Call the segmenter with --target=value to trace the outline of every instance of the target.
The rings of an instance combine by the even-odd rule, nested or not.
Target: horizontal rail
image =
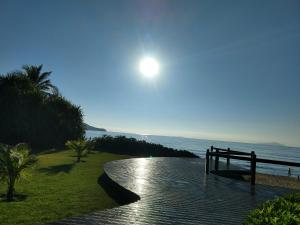
[[[274,164],[279,165],[283,165],[296,167],[300,167],[300,163],[292,162],[283,161],[277,160],[272,160],[266,159],[256,158],[256,162],[261,163]],[[209,152],[209,155],[212,156],[216,156],[224,158],[226,158],[230,157],[231,159],[235,159],[247,161],[251,161],[251,158],[239,156],[229,155],[222,152],[223,153],[218,152],[220,153],[213,152]]]
[[[213,149],[221,151],[227,151],[228,149],[219,148],[215,147],[213,147]]]
[[[228,149],[219,148],[213,147],[213,149],[224,152],[229,152],[234,154],[247,155],[251,155],[251,153],[250,153],[239,151]]]
[[[251,158],[239,156],[230,155],[229,157],[232,159],[235,159],[247,161],[251,161]],[[212,156],[216,156],[224,158],[228,158],[228,155],[222,153],[218,153],[210,152],[209,155]]]
[[[300,167],[300,163],[292,162],[283,161],[275,160],[263,159],[257,158],[256,161],[260,163],[266,163],[271,164],[284,165],[289,166]]]
[[[219,152],[219,153],[227,155],[229,154],[229,155],[233,154],[234,155],[244,155],[251,156],[251,153],[247,153],[238,151],[231,150],[229,151],[223,151]]]
[[[215,157],[215,171],[218,171],[219,165],[219,157],[226,158],[227,160],[227,166],[230,165],[230,159],[233,159],[245,161],[249,161],[250,163],[250,172],[251,180],[250,178],[251,185],[255,185],[256,169],[256,163],[259,163],[274,164],[287,166],[300,167],[300,163],[283,161],[277,160],[266,159],[256,158],[256,155],[254,151],[250,153],[232,150],[230,148],[226,149],[218,148],[211,146],[210,149],[207,149],[206,154],[206,164],[205,169],[207,174],[209,174],[210,168],[210,158],[211,160],[214,155]],[[290,175],[290,167],[289,169],[289,177]]]
[[[236,154],[239,155],[237,154],[242,155],[249,155],[250,157],[251,153],[242,152],[240,151],[230,150],[230,154],[232,152],[234,154]]]

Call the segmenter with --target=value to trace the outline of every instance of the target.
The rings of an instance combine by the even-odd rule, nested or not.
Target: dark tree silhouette
[[[24,75],[28,77],[31,82],[38,88],[42,91],[48,93],[54,94],[58,94],[58,88],[52,84],[49,78],[49,77],[52,72],[42,72],[42,68],[43,66],[42,64],[38,66],[29,65],[25,65],[22,67],[24,71],[23,70]]]
[[[41,85],[40,86],[30,80],[29,76],[20,71],[16,71],[5,75],[0,75],[0,116],[1,120],[0,125],[0,142],[12,145],[22,142],[29,143],[34,150],[43,150],[43,148],[63,147],[66,141],[83,138],[84,130],[81,107],[74,105],[59,94],[50,94],[46,91],[53,86],[50,82],[43,82],[48,75],[44,75],[39,79]],[[45,85],[50,83],[52,85],[47,89]],[[41,74],[41,66],[37,74]],[[27,68],[34,68],[32,65]]]
[[[92,142],[92,146],[94,146],[94,149],[98,151],[110,152],[110,153],[130,155],[148,157],[152,156],[155,157],[186,157],[197,158],[198,156],[188,151],[184,150],[178,150],[171,148],[166,147],[159,144],[150,143],[143,140],[138,140],[134,138],[128,138],[124,136],[118,136],[114,137],[105,135],[103,137],[99,137],[89,140],[89,142]]]

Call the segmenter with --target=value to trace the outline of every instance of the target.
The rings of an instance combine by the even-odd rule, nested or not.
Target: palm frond
[[[0,144],[0,167],[1,175],[0,175],[2,179],[5,177],[10,180],[14,180],[20,178],[22,174],[21,173],[23,170],[36,162],[36,160],[35,156],[31,155],[29,146],[25,143],[21,143],[12,147],[7,145]]]
[[[43,68],[43,64],[40,64],[40,65],[36,67],[37,73],[40,74],[41,74],[42,68]]]
[[[41,82],[45,80],[50,76],[52,72],[50,70],[49,72],[45,72],[39,75],[38,82]]]
[[[22,67],[24,71],[23,74],[38,88],[42,91],[47,94],[51,94],[58,95],[59,93],[58,88],[51,84],[51,83],[50,79],[48,79],[52,72],[51,71],[45,72],[42,73],[43,64],[42,66],[42,64],[38,66],[29,65],[25,65]]]
[[[77,155],[77,159],[79,163],[80,162],[80,158],[83,156],[85,156],[88,152],[88,145],[86,141],[84,140],[74,140],[70,141],[67,141],[65,145],[71,150],[75,151]]]

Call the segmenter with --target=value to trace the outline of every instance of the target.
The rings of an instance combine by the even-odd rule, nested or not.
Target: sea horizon
[[[265,145],[282,146],[290,148],[299,148],[300,150],[300,146],[295,146],[274,141],[266,142],[262,142],[256,141],[258,142],[252,141],[232,140],[220,139],[208,138],[194,137],[190,137],[182,135],[174,135],[160,134],[142,133],[126,131],[121,130],[119,131],[111,130],[107,130],[105,131],[101,131],[99,132],[126,134],[136,135],[145,136],[150,136],[169,137],[179,138],[192,139],[202,140],[211,141],[218,141],[229,142],[247,144],[254,144]],[[88,129],[85,131],[94,131],[92,130],[88,130]]]
[[[133,133],[109,131],[96,131],[86,130],[86,137],[91,138],[100,137],[105,135],[114,136],[125,136],[131,138],[135,138],[138,140],[142,140],[153,143],[180,150],[186,150],[196,154],[203,159],[205,156],[206,150],[212,146],[223,148],[230,148],[233,150],[237,150],[247,152],[255,151],[258,158],[265,158],[269,159],[296,162],[300,162],[300,148],[298,147],[288,146],[280,144],[270,143],[250,143],[231,141],[214,140],[194,138],[173,136],[159,135],[149,135]],[[277,175],[287,176],[289,167],[285,166],[265,164],[257,163],[257,171],[263,173]],[[249,163],[242,161],[232,160],[232,164],[233,163],[240,166],[245,169],[249,169]],[[292,172],[292,176],[296,177],[300,175],[300,168],[295,168],[291,167]]]

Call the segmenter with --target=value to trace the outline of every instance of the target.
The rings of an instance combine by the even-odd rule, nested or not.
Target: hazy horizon
[[[300,2],[291,0],[217,1],[181,0],[165,1],[154,0],[98,1],[62,0],[44,1],[30,0],[26,1],[10,0],[1,0],[0,5],[0,27],[1,31],[0,54],[0,75],[19,68],[25,64],[44,65],[43,70],[52,71],[51,80],[66,98],[83,108],[85,122],[93,126],[103,127],[113,131],[231,141],[257,143],[277,142],[290,146],[300,146]],[[143,57],[153,57],[159,63],[159,71],[155,77],[147,77],[139,71],[139,63]]]
[[[217,138],[213,139],[202,137],[195,137],[179,135],[161,134],[145,133],[141,133],[132,131],[132,132],[124,130],[112,129],[95,125],[87,124],[89,125],[98,128],[103,128],[107,131],[101,131],[87,130],[85,131],[95,132],[99,132],[118,133],[123,134],[121,133],[128,134],[138,135],[147,136],[160,136],[165,137],[180,138],[197,139],[202,140],[217,141],[232,142],[250,144],[259,144],[282,145],[287,147],[300,148],[300,146],[287,145],[287,144],[282,143],[274,141],[275,142],[260,142],[250,141],[244,140],[246,141],[241,140],[237,140],[231,139],[233,140],[227,139]]]

